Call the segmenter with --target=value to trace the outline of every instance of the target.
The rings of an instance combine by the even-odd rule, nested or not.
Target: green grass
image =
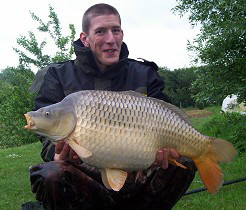
[[[211,210],[209,209],[216,210],[244,210],[246,205],[245,199],[246,197],[246,181],[240,182],[225,186],[224,185],[216,195],[212,195],[207,192],[209,191],[200,192],[182,197],[180,201],[175,205],[174,210],[192,209],[194,210],[198,209]],[[239,155],[232,163],[226,164],[220,164],[224,174],[224,180],[227,181],[236,179],[246,177],[246,164],[245,166],[246,159],[246,155]],[[193,190],[197,188],[203,188],[204,186],[201,180],[198,171],[196,176],[191,185],[188,191]]]
[[[34,201],[35,199],[30,189],[29,176],[29,166],[42,162],[39,156],[41,148],[40,142],[25,146],[0,150],[0,159],[1,163],[0,170],[0,210],[10,210],[21,209],[21,204],[22,204],[28,201]],[[185,209],[234,209],[245,209],[246,187],[246,181],[237,183],[222,187],[218,194],[214,195],[210,195],[207,191],[185,196],[178,202],[174,209],[174,210]],[[246,155],[241,155],[229,164],[223,164],[222,167],[225,177],[225,181],[245,177],[246,165],[245,166],[246,159]],[[203,187],[204,186],[200,179],[198,172],[193,182],[188,191]]]
[[[0,149],[0,163],[1,161],[0,168],[0,210],[14,210],[21,209],[21,204],[22,204],[28,201],[33,201],[35,200],[30,188],[29,175],[29,167],[36,164],[41,162],[40,154],[41,148],[41,143],[35,143],[19,147],[4,149]]]

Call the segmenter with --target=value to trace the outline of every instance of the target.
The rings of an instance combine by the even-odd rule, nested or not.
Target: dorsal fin
[[[123,94],[130,95],[138,97],[141,96],[145,96],[145,95],[135,91],[131,90],[127,91],[121,91],[118,93]]]
[[[180,109],[174,105],[171,104],[164,101],[153,98],[153,99],[159,101],[157,102],[161,103],[167,108],[173,111],[174,112],[182,119],[187,123],[190,125],[192,125],[192,123],[190,119],[187,114]]]
[[[130,90],[131,91],[123,91],[119,92],[119,93],[131,95],[137,97],[146,97],[152,100],[158,102],[156,103],[160,103],[164,105],[163,106],[173,111],[174,112],[182,119],[187,123],[190,125],[192,125],[191,121],[187,114],[186,114],[180,109],[174,105],[156,98],[149,97],[143,94]]]
[[[122,91],[119,93],[131,95],[137,97],[146,97],[152,100],[158,102],[156,103],[160,103],[164,105],[163,106],[173,111],[174,112],[182,119],[187,123],[190,125],[192,125],[192,123],[190,119],[186,113],[185,113],[180,109],[174,105],[156,98],[146,96],[146,95],[133,91]]]

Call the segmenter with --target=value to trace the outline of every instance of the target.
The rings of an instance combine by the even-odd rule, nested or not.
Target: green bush
[[[0,84],[1,82],[0,97],[0,148],[19,146],[25,144],[31,143],[37,141],[37,139],[34,134],[23,129],[26,124],[24,114],[32,109],[34,100],[34,95],[30,93],[28,89],[33,79],[34,75],[31,70],[15,68],[8,68],[3,70],[0,74]]]
[[[239,152],[245,152],[246,150],[246,117],[245,115],[241,115],[237,113],[224,113],[222,114],[218,114],[214,115],[214,117],[203,125],[203,131],[201,132],[205,133],[210,136],[214,136],[218,138],[225,139],[231,142],[237,148]]]

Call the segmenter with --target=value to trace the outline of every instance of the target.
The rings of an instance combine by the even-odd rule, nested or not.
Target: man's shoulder
[[[47,72],[49,71],[53,71],[54,73],[54,71],[59,73],[59,71],[64,70],[62,71],[66,70],[64,71],[69,70],[71,70],[72,65],[73,61],[74,60],[70,60],[68,61],[60,62],[52,63],[44,67],[37,71],[36,75],[37,76],[35,77],[40,76],[44,77]]]
[[[155,62],[146,60],[147,59],[139,58],[138,59],[138,60],[133,59],[129,58],[128,57],[128,62],[134,65],[139,65],[143,67],[150,68],[154,69],[154,70],[158,71],[158,66]]]
[[[64,74],[64,71],[71,71],[72,67],[73,60],[68,60],[70,61],[58,62],[50,64],[43,68],[37,71],[35,78],[30,88],[28,89],[32,92],[38,92],[43,82],[45,75],[49,72],[52,74]]]
[[[45,71],[46,69],[46,73],[48,70],[58,71],[63,70],[71,70],[71,68],[73,64],[74,61],[72,60],[68,60],[70,61],[59,62],[53,63],[48,65],[40,70],[38,71]]]

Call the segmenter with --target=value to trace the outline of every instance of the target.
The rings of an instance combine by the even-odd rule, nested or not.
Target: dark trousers
[[[74,164],[70,162],[50,162],[44,163],[31,167],[30,172],[30,176],[32,192],[36,193],[36,199],[42,202],[45,209],[63,210],[106,209],[127,209],[125,210],[138,209],[171,209],[178,201],[186,191],[191,183],[194,177],[196,169],[193,162],[185,160],[181,162],[189,169],[183,169],[179,167],[169,165],[168,169],[157,168],[146,170],[141,173],[134,172],[129,174],[126,182],[123,188],[118,192],[106,189],[102,183],[100,173],[97,169],[90,167],[85,164]]]

